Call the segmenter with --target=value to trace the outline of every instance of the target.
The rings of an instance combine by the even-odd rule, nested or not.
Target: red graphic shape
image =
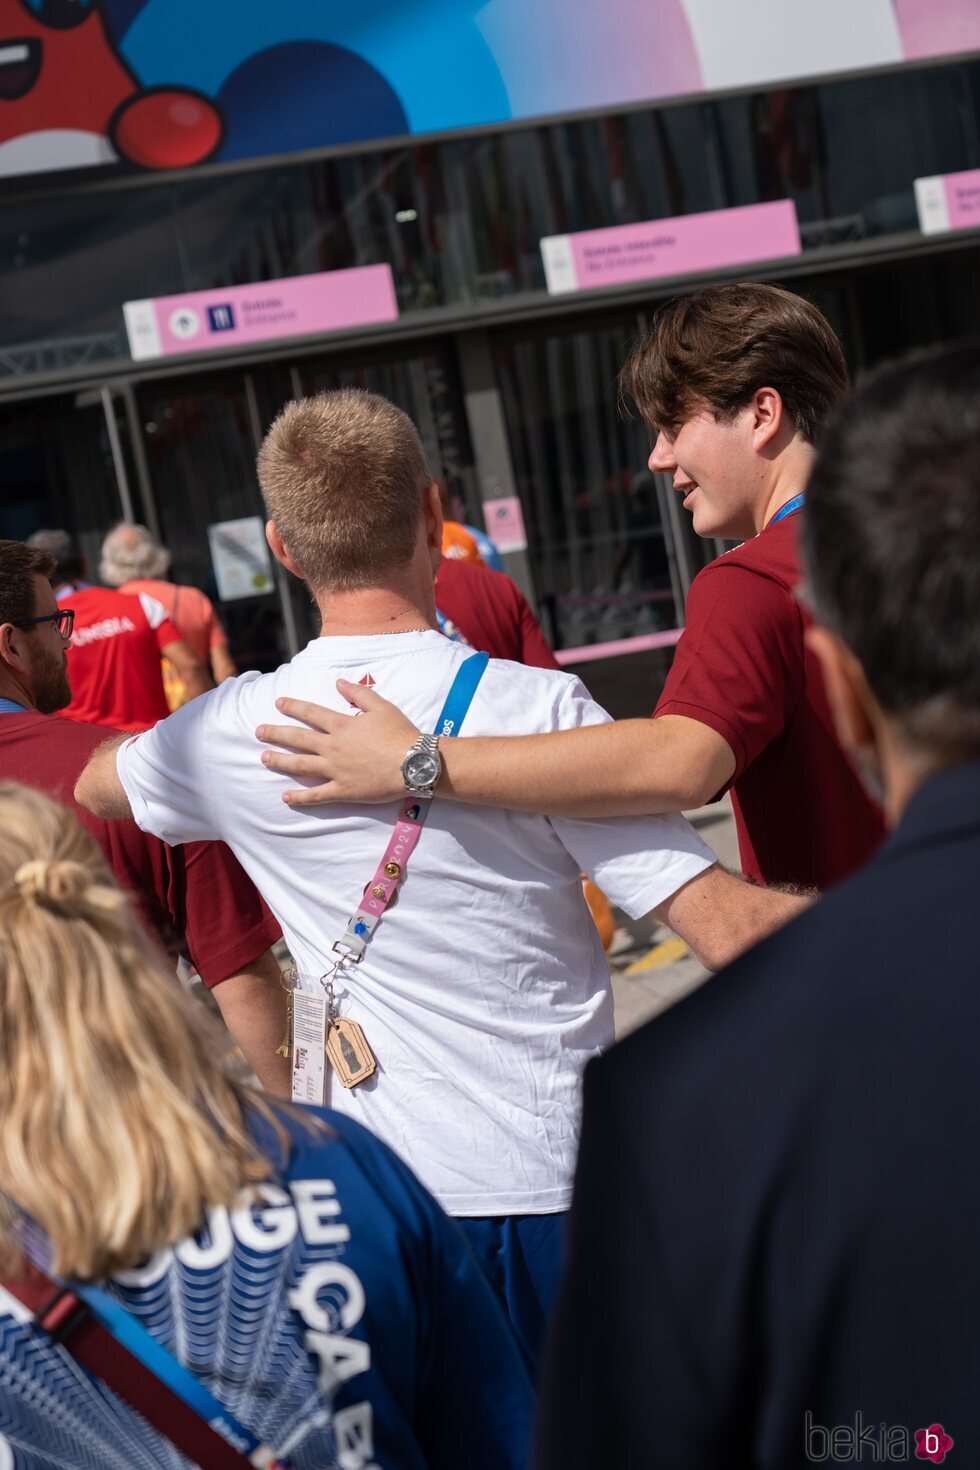
[[[163,87],[145,91],[129,99],[113,118],[111,128],[112,141],[118,152],[126,159],[145,168],[164,169],[190,166],[201,162],[212,154],[220,144],[223,130],[220,115],[209,99],[185,89]]]
[[[376,681],[369,673],[364,675],[361,679],[357,681],[359,685],[370,687],[375,687]]]
[[[97,0],[77,23],[67,26],[45,23],[20,0],[0,0],[0,46],[17,54],[0,69],[0,144],[34,134],[80,133],[109,139],[122,158],[146,168],[175,168],[199,163],[213,154],[221,143],[224,128],[219,110],[207,97],[185,88],[158,87],[145,89],[112,44]],[[61,166],[56,153],[45,166]],[[74,166],[67,154],[64,166]]]
[[[941,1464],[954,1445],[954,1441],[944,1430],[942,1424],[934,1423],[926,1429],[915,1430],[916,1458],[936,1464]]]
[[[66,30],[44,25],[21,0],[0,0],[0,40],[6,46],[26,46],[29,59],[3,89],[5,105],[0,110],[0,141],[48,130],[74,130],[106,136],[113,111],[137,88],[136,79],[114,49],[106,33],[101,13],[94,7],[83,22]]]

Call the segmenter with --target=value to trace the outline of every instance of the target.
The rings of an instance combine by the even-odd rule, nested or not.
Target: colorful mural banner
[[[980,7],[975,0],[718,0],[434,0],[375,0],[360,6],[341,0],[26,0],[0,0],[0,178],[84,167],[167,170],[211,162],[229,162],[629,105],[732,88],[763,86],[980,50]]]
[[[948,174],[918,178],[913,182],[921,231],[926,234],[940,233],[969,228],[980,228],[980,168]]]
[[[795,203],[783,200],[545,238],[540,241],[548,293],[559,294],[708,271],[798,255],[802,250]]]
[[[122,308],[133,360],[142,360],[203,351],[210,351],[397,320],[398,308],[390,265],[382,264],[178,295],[127,302]]]

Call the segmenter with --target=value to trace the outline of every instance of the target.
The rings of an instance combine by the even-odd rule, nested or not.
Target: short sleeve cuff
[[[671,700],[657,705],[652,718],[674,715],[698,721],[714,731],[728,743],[735,757],[736,765],[728,784],[720,789],[715,799],[723,795],[742,774],[749,763],[748,756],[742,737],[736,729],[725,717],[715,710],[677,700]]]
[[[271,914],[268,918],[256,921],[243,931],[237,931],[233,943],[227,942],[227,935],[222,935],[222,942],[213,955],[209,952],[204,954],[198,952],[192,956],[205,987],[210,990],[229,978],[249,969],[254,961],[275,945],[282,936],[281,928]]]
[[[141,830],[152,835],[158,835],[152,828],[149,807],[138,786],[133,780],[129,768],[129,760],[131,749],[140,736],[136,736],[117,747],[115,759],[117,773],[130,805],[133,819]]]
[[[716,854],[705,846],[704,855],[690,854],[675,860],[668,875],[661,875],[656,883],[643,883],[626,895],[617,894],[616,903],[632,919],[640,919],[663,904],[689,882],[716,864],[718,860]]]

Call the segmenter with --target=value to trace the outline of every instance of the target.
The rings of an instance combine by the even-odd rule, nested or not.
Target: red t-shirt
[[[443,558],[436,576],[436,601],[440,612],[454,624],[473,647],[495,657],[542,668],[559,669],[558,664],[528,603],[513,580],[505,574],[471,562]]]
[[[132,820],[104,822],[74,802],[73,787],[94,749],[119,732],[101,727],[87,726],[30,711],[20,713],[0,713],[0,779],[15,781],[41,791],[73,810],[101,849],[119,885],[131,892],[143,925],[171,956],[185,950],[209,988],[244,969],[282,937],[278,924],[229,849],[222,842],[197,842],[174,848],[141,831]]]
[[[127,595],[112,589],[93,586],[59,595],[60,605],[75,609],[74,629],[68,654],[68,674],[73,698],[63,715],[75,721],[108,725],[119,731],[135,732],[145,730],[169,714],[161,668],[161,650],[182,637],[160,603],[145,594]]]
[[[714,561],[696,576],[688,594],[685,627],[655,715],[679,715],[701,721],[727,740],[737,760],[731,788],[744,873],[760,880],[826,888],[862,865],[884,836],[883,814],[868,796],[836,736],[818,662],[804,646],[803,633],[809,619],[793,594],[800,579],[797,539],[800,511],[766,528],[759,536]]]

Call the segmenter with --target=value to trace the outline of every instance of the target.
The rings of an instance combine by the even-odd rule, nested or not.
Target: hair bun
[[[51,908],[62,910],[72,907],[90,886],[91,878],[89,871],[83,864],[73,861],[56,861],[32,860],[20,865],[14,876],[14,880],[22,895]]]

